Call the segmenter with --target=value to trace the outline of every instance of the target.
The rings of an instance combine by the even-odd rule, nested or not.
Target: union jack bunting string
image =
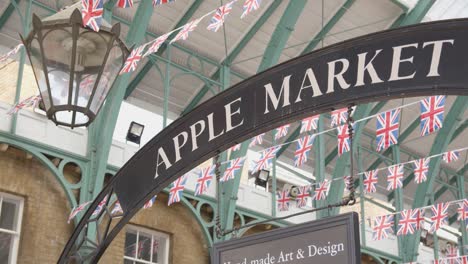
[[[299,208],[305,207],[307,204],[307,200],[310,196],[310,186],[302,186],[298,187],[298,193],[295,198],[296,202],[296,207]]]
[[[253,172],[255,172],[259,171],[263,169],[267,169],[271,167],[272,165],[272,159],[276,157],[276,154],[280,148],[279,146],[275,146],[267,149],[263,151],[259,160],[257,161],[254,169]]]
[[[71,212],[68,218],[67,224],[68,223],[70,223],[73,218],[79,213],[85,209],[91,202],[92,201],[88,201],[88,202],[83,203],[74,208]]]
[[[285,211],[289,210],[290,202],[290,198],[289,191],[287,190],[282,190],[277,193],[277,200],[278,210],[281,211]]]
[[[145,57],[153,53],[156,53],[162,45],[167,39],[170,35],[170,33],[168,33],[163,35],[162,35],[154,40],[154,42],[150,43],[150,46],[143,56],[144,57]]]
[[[188,39],[190,32],[194,31],[198,24],[201,20],[201,17],[200,19],[196,19],[190,22],[183,26],[183,27],[174,38],[174,39],[171,40],[170,43],[171,44],[175,42],[180,40],[184,40]]]
[[[429,163],[430,159],[428,158],[423,158],[413,162],[414,166],[415,183],[419,184],[426,181],[427,179],[427,174],[429,170]]]
[[[216,32],[223,26],[225,19],[225,18],[232,10],[233,3],[237,1],[238,0],[234,0],[218,8],[213,16],[210,21],[210,23],[207,28],[209,30]]]
[[[92,216],[96,216],[100,214],[106,204],[108,199],[108,195],[106,195],[103,199],[98,205],[92,214]]]
[[[345,125],[337,127],[338,133],[337,137],[338,139],[338,155],[340,156],[344,153],[350,151],[350,146],[351,142],[350,141],[350,137],[348,127],[347,125]]]
[[[296,150],[294,154],[294,164],[297,168],[298,167],[305,163],[309,154],[309,153],[312,148],[315,137],[314,135],[310,136],[309,135],[299,139],[297,142],[297,146]]]
[[[182,175],[184,176],[178,178],[177,180],[173,182],[169,191],[169,193],[168,206],[174,203],[179,202],[180,202],[182,196],[183,190],[184,190],[187,178],[186,175]]]
[[[381,151],[386,149],[391,146],[398,143],[399,118],[400,113],[400,109],[395,109],[380,114],[377,116],[376,123],[376,135],[377,151]]]
[[[262,133],[262,134],[255,136],[251,141],[249,145],[249,147],[256,146],[254,145],[259,145],[263,143],[263,138],[265,134],[266,133]]]
[[[290,125],[291,124],[288,124],[284,125],[280,127],[276,128],[275,136],[274,139],[277,140],[287,135]]]
[[[347,122],[348,114],[348,109],[346,108],[341,108],[343,109],[338,109],[331,112],[331,122],[330,126],[333,127],[337,126],[338,125],[344,124]]]
[[[434,96],[421,100],[420,104],[421,110],[420,120],[421,120],[420,126],[421,128],[421,136],[425,136],[430,134],[442,128],[444,114],[445,96]]]
[[[319,185],[315,188],[313,197],[312,198],[312,199],[317,201],[320,200],[325,200],[330,188],[330,181],[329,181],[325,179],[323,182],[319,183]]]
[[[364,191],[367,193],[375,193],[376,191],[376,186],[378,182],[378,170],[371,170],[373,171],[368,171],[364,173],[365,179],[364,177],[363,183],[364,187]]]
[[[461,221],[465,221],[465,224],[468,224],[468,199],[464,199],[461,203],[457,204],[460,206],[457,209],[458,217],[457,215],[457,220]]]
[[[129,73],[135,71],[137,67],[138,63],[141,59],[142,57],[142,53],[146,45],[147,44],[144,44],[132,50],[132,51],[126,60],[122,69],[119,74],[121,75],[124,73]]]
[[[22,44],[20,44],[18,45],[7,53],[1,56],[0,57],[0,63],[1,63],[7,59],[11,56],[15,55],[16,54],[17,54],[20,49],[21,48],[25,45]]]
[[[261,4],[261,0],[245,0],[244,4],[243,5],[243,12],[241,16],[241,19],[248,15],[249,13],[258,9],[260,9],[259,8]]]
[[[119,201],[116,201],[112,210],[111,213],[112,216],[116,215],[124,213],[123,212],[123,210]]]
[[[422,209],[410,209],[400,212],[400,217],[398,222],[398,226],[397,235],[403,235],[414,234],[415,231],[419,230],[423,227],[424,221],[424,213]]]
[[[175,0],[153,0],[153,6],[165,4],[177,1]]]
[[[215,174],[215,166],[211,166],[201,169],[198,177],[194,195],[197,196],[201,195],[205,193],[206,193]]]
[[[152,207],[156,200],[157,196],[155,195],[154,197],[149,200],[144,204],[143,209],[147,209]]]
[[[319,119],[319,115],[315,115],[301,120],[301,126],[300,133],[308,132],[317,129],[317,123]]]
[[[102,23],[103,7],[103,0],[81,0],[82,4],[82,16],[83,26],[84,26],[88,27],[97,32],[98,32]]]
[[[117,6],[120,8],[126,8],[133,7],[133,0],[118,0]]]
[[[459,159],[459,155],[458,151],[449,151],[443,154],[443,159],[446,163],[450,163],[454,161],[457,161]]]
[[[24,108],[27,107],[36,107],[39,103],[41,101],[41,97],[38,95],[34,96],[32,96],[27,98],[20,102],[19,102],[11,107],[7,112],[7,115],[10,115],[18,113],[19,110]]]
[[[387,183],[388,181],[387,190],[390,190],[388,191],[394,190],[403,186],[404,169],[403,165],[398,164],[388,168]]]
[[[448,223],[448,214],[447,210],[449,205],[449,203],[440,203],[431,206],[431,212],[432,214],[430,218],[431,222],[430,229],[429,227],[429,232],[434,233],[439,229],[440,229],[442,225],[447,225]]]
[[[382,215],[384,216],[379,216],[375,217],[374,222],[374,226],[372,227],[373,233],[373,241],[380,240],[387,238],[391,234],[393,234],[393,222],[394,216],[392,215]]]
[[[230,160],[229,164],[225,171],[223,175],[224,176],[220,178],[220,182],[225,182],[231,180],[235,178],[235,173],[242,170],[243,165],[245,160],[245,157],[241,157],[243,158],[237,158],[233,160]]]

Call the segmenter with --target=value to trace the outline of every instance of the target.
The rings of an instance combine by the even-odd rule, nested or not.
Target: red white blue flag
[[[448,151],[443,154],[443,159],[446,163],[450,163],[458,160],[459,158],[459,152],[457,151]]]
[[[348,114],[348,109],[346,108],[341,108],[343,109],[338,109],[331,112],[331,125],[329,126],[334,127],[343,124],[347,122]]]
[[[309,153],[312,148],[315,137],[314,135],[309,135],[298,139],[297,143],[297,147],[296,150],[294,154],[294,164],[297,168],[298,167],[305,163],[307,160]]]
[[[169,193],[168,206],[172,204],[180,201],[184,190],[187,178],[186,175],[182,175],[184,176],[178,178],[177,180],[173,182],[169,191]]]
[[[383,239],[388,238],[389,234],[393,234],[393,224],[394,216],[392,215],[386,215],[382,216],[379,216],[375,217],[374,221],[373,232],[373,239],[374,241]]]
[[[218,8],[213,16],[210,21],[210,23],[207,28],[209,30],[216,32],[221,28],[224,23],[226,16],[232,11],[232,7],[235,1],[237,1],[238,0],[234,0]]]
[[[338,134],[338,155],[340,156],[344,153],[350,151],[350,137],[347,125],[343,125],[338,127],[337,126]]]
[[[126,8],[133,7],[133,0],[118,0],[118,3],[117,4],[119,8]]]
[[[106,205],[108,199],[108,195],[106,195],[103,199],[98,205],[94,211],[93,210],[92,216],[96,216],[99,215]]]
[[[237,144],[231,147],[230,149],[231,151],[235,151],[240,150],[241,146],[240,142],[239,144]]]
[[[143,209],[147,209],[152,207],[156,200],[157,196],[155,195],[154,197],[149,200],[144,204]]]
[[[403,165],[399,164],[395,165],[388,168],[387,183],[388,181],[387,190],[390,190],[388,191],[394,190],[403,186],[404,169]]]
[[[290,198],[289,192],[288,190],[285,190],[277,192],[277,200],[278,210],[281,211],[287,211],[289,210],[290,202],[291,201]]]
[[[88,202],[83,203],[74,208],[71,212],[68,218],[68,219],[67,223],[71,223],[70,222],[75,216],[86,208],[91,202],[92,201],[88,201]]]
[[[430,218],[431,222],[430,229],[429,227],[429,232],[434,233],[439,229],[440,229],[442,225],[447,225],[448,223],[448,210],[449,204],[447,203],[438,203],[440,204],[432,205],[431,208],[431,212],[432,214]]]
[[[116,201],[112,210],[111,213],[112,216],[118,215],[123,213],[123,210],[119,201]]]
[[[429,163],[430,159],[428,158],[423,158],[415,161],[413,161],[414,167],[415,183],[419,184],[426,181],[427,179],[427,175],[429,168]]]
[[[287,135],[290,125],[291,124],[288,124],[284,125],[280,127],[276,128],[275,135],[274,139],[277,140]]]
[[[243,5],[243,12],[241,16],[241,19],[248,15],[249,13],[258,9],[260,9],[259,8],[261,4],[261,0],[245,0],[244,4]]]
[[[364,187],[364,191],[367,193],[375,193],[376,191],[376,186],[378,182],[378,170],[371,170],[373,171],[368,171],[364,173],[365,179],[364,177],[363,183]]]
[[[215,174],[215,170],[216,166],[210,166],[200,170],[200,173],[198,177],[194,195],[197,196],[201,195],[207,192],[208,189],[210,185]]]
[[[146,45],[147,44],[144,44],[132,50],[132,51],[126,60],[122,69],[119,74],[128,73],[135,71],[137,67],[138,63],[141,59],[142,57],[142,53]]]
[[[296,207],[299,208],[305,207],[307,204],[307,200],[309,196],[310,198],[310,186],[301,186],[299,187],[298,188],[298,193],[295,198],[296,202]]]
[[[263,138],[265,134],[266,133],[261,133],[263,134],[258,135],[253,138],[252,139],[249,145],[251,147],[257,145],[259,145],[263,143]]]
[[[458,212],[457,220],[466,222],[464,223],[467,224],[468,224],[468,199],[465,199],[457,205],[459,205],[459,208],[457,208],[457,214]]]
[[[103,0],[81,0],[82,4],[82,16],[83,26],[84,26],[88,27],[97,32],[98,32],[100,27],[102,23],[103,7]]]
[[[325,179],[324,181],[320,183],[315,187],[314,194],[312,198],[312,200],[317,200],[315,201],[321,200],[325,200],[328,194],[330,187],[330,181],[329,181]]]
[[[423,210],[418,208],[419,209],[410,209],[400,212],[400,217],[398,222],[398,226],[397,235],[403,235],[414,234],[415,231],[419,230],[423,227],[424,223],[424,214]]]
[[[447,247],[446,254],[445,253],[446,260],[446,264],[455,264],[460,263],[458,260],[459,252],[457,247],[455,246],[451,246],[450,243]]]
[[[173,2],[177,1],[175,0],[153,0],[153,6],[160,5]]]
[[[170,42],[170,44],[171,44],[179,40],[184,40],[188,39],[190,32],[194,31],[201,19],[196,19],[186,24]]]
[[[400,113],[400,109],[394,109],[377,115],[376,130],[376,135],[377,151],[381,151],[393,145],[398,143],[399,118]]]
[[[224,176],[220,178],[220,182],[225,182],[234,179],[235,175],[236,172],[241,171],[245,160],[245,157],[241,157],[231,160],[230,160],[229,164],[225,171],[223,175]]]
[[[445,96],[433,96],[428,98],[421,100],[420,104],[421,108],[421,113],[420,117],[421,123],[420,125],[421,129],[421,136],[425,136],[430,134],[442,128],[444,115]]]
[[[152,42],[150,46],[143,56],[144,57],[148,56],[149,55],[157,52],[162,45],[167,39],[169,37],[170,33],[168,33],[163,35],[162,35],[155,39],[154,42]]]
[[[300,133],[312,131],[317,129],[317,123],[319,119],[319,115],[315,115],[301,120],[301,126]]]
[[[255,172],[266,169],[270,168],[272,165],[272,161],[276,156],[276,154],[280,148],[280,146],[274,146],[263,151],[259,160],[257,161],[254,169],[253,172]]]

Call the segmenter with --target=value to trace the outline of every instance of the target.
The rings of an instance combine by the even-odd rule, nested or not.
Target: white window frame
[[[22,220],[23,216],[24,198],[10,194],[6,193],[0,192],[0,213],[2,208],[4,198],[5,199],[12,200],[16,203],[18,211],[16,222],[16,230],[12,230],[4,229],[0,228],[0,232],[10,234],[12,234],[14,238],[13,241],[13,245],[10,250],[10,260],[9,264],[12,264],[17,263],[17,259],[19,248],[20,236],[21,232]]]
[[[153,247],[154,239],[154,237],[160,238],[165,240],[163,252],[164,260],[164,262],[153,262],[152,257],[153,257],[151,253],[151,256],[150,261],[148,261],[132,257],[125,256],[125,250],[124,253],[124,259],[126,260],[135,261],[136,263],[155,264],[169,264],[169,259],[170,259],[169,255],[170,241],[170,235],[165,233],[150,229],[133,225],[127,225],[125,233],[126,235],[128,231],[135,231],[137,234],[136,244],[137,246],[139,242],[140,232],[144,233],[148,235],[149,234],[152,236],[151,241],[151,248]]]

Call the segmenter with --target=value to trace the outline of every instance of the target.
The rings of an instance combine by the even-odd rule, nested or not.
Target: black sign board
[[[321,264],[325,263],[330,264],[350,264],[361,263],[358,218],[357,213],[349,213],[333,217],[327,218],[307,223],[249,236],[245,238],[237,239],[215,244],[213,248],[212,257],[212,264]]]

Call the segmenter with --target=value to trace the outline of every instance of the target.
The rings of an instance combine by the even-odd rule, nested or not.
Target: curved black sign
[[[101,192],[85,214],[63,252],[61,260],[68,255],[73,243],[87,224],[93,211],[104,196],[114,190],[125,212],[121,220],[102,241],[95,258],[98,258],[123,226],[139,209],[145,202],[179,177],[207,159],[237,143],[248,139],[255,135],[307,116],[354,104],[404,97],[442,94],[453,95],[468,95],[468,19],[459,19],[422,24],[376,33],[339,43],[288,61],[250,78],[215,96],[186,115],[178,119],[156,136],[129,160],[115,176],[110,184]]]

